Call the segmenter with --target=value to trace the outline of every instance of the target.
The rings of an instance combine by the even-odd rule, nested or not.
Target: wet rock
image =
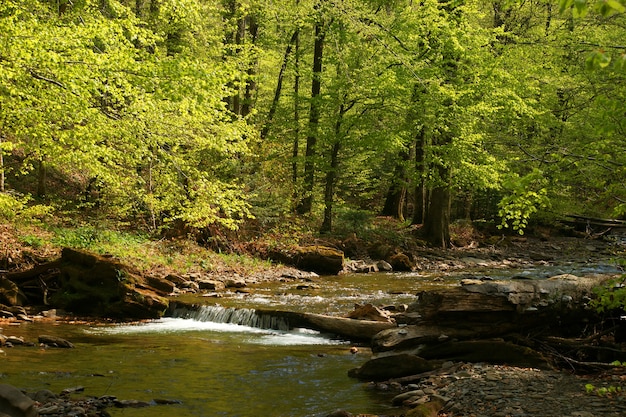
[[[138,408],[149,407],[150,403],[144,401],[132,400],[118,400],[114,402],[114,405],[119,408]]]
[[[411,271],[415,269],[415,265],[407,255],[403,253],[399,253],[393,255],[387,259],[388,263],[391,265],[394,271]]]
[[[38,338],[38,342],[45,345],[54,347],[65,348],[74,348],[73,344],[67,340],[56,336],[44,335],[40,335]]]
[[[37,417],[38,413],[35,407],[35,402],[29,397],[13,386],[5,384],[0,384],[0,415],[5,415],[11,417]]]
[[[33,400],[39,403],[47,403],[51,401],[55,400],[58,398],[56,394],[49,390],[44,389],[44,390],[37,391],[37,392],[30,396]]]
[[[368,262],[363,260],[354,260],[346,263],[344,267],[343,273],[371,273],[379,271],[377,264],[372,262]]]
[[[410,354],[398,354],[396,355],[387,356],[372,359],[366,362],[359,368],[353,369],[349,372],[349,376],[364,380],[372,380],[379,381],[416,374],[432,370],[435,367],[427,360],[418,356]]]
[[[328,247],[315,245],[317,246],[298,247],[294,258],[296,266],[301,269],[315,272],[319,274],[330,274],[335,275],[344,269],[344,255],[342,251]]]
[[[355,304],[355,309],[346,316],[348,318],[361,320],[380,321],[387,322],[391,322],[392,320],[388,311],[382,310],[369,303],[364,305]]]
[[[201,279],[197,281],[196,282],[198,286],[198,289],[202,290],[206,290],[213,291],[222,290],[226,287],[224,283],[220,281],[216,280],[211,280]]]

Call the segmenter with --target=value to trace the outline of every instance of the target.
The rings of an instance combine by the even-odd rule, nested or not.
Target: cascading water
[[[233,324],[255,328],[288,331],[290,328],[288,321],[282,317],[278,317],[267,314],[259,314],[255,309],[241,308],[227,308],[220,306],[200,306],[197,310],[181,309],[175,309],[172,313],[171,317],[189,319],[205,322],[209,322]]]

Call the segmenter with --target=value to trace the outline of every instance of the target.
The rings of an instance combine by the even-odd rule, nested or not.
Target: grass
[[[6,232],[0,240],[13,247],[19,246],[32,252],[39,253],[43,259],[57,257],[63,247],[82,249],[103,255],[110,255],[142,272],[177,273],[183,274],[193,272],[219,273],[224,272],[253,273],[266,270],[272,267],[270,262],[239,254],[218,253],[206,248],[187,238],[167,239],[157,239],[143,232],[117,230],[103,226],[86,225],[69,227],[56,225],[46,227],[34,225],[5,225],[3,230],[10,231],[11,236]]]

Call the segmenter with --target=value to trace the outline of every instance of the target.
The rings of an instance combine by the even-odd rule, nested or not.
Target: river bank
[[[395,382],[370,384],[373,390],[382,390],[385,394],[418,391],[409,399],[412,405],[421,402],[433,406],[432,401],[444,401],[437,412],[444,413],[450,416],[491,415],[496,412],[502,415],[567,415],[587,417],[593,415],[609,415],[613,406],[619,413],[623,394],[617,390],[623,380],[619,374],[610,375],[597,373],[585,380],[567,371],[539,371],[516,367],[499,367],[495,365],[459,363],[453,363],[454,371],[446,371],[441,375],[430,375],[415,383],[399,384]],[[444,251],[423,248],[411,254],[417,275],[430,275],[433,280],[458,279],[467,271],[474,277],[480,276],[482,270],[486,275],[498,270],[502,271],[535,267],[561,267],[565,270],[587,266],[593,268],[606,263],[619,256],[624,248],[608,240],[589,240],[576,238],[504,237],[487,242]],[[226,292],[253,295],[262,287],[277,282],[283,282],[300,285],[310,285],[312,276],[293,267],[266,264],[266,268],[251,272],[236,268],[215,268],[210,271],[195,271],[180,275],[197,279],[222,283]],[[544,414],[531,406],[537,403],[537,391],[555,403],[544,409]],[[543,384],[527,390],[529,377],[539,381]],[[41,311],[25,311],[25,319],[32,319]],[[587,392],[588,383],[604,390]],[[397,410],[397,415],[411,412],[415,407]],[[61,316],[54,320],[76,320],[75,316]],[[554,389],[565,385],[572,388],[562,392]],[[356,413],[360,410],[352,409],[346,411]],[[500,375],[494,380],[490,380],[494,375]],[[500,373],[493,374],[492,370],[496,370]]]

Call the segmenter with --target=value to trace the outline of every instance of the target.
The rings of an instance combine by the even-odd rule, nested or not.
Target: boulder
[[[67,340],[56,336],[46,335],[40,335],[38,338],[38,342],[45,345],[62,348],[74,348],[73,344]]]
[[[59,289],[49,297],[49,301],[52,306],[76,313],[85,315],[123,319],[134,319],[157,318],[163,314],[168,306],[168,300],[158,294],[157,290],[151,288],[147,280],[137,271],[110,258],[83,251],[65,248],[62,253],[59,265],[58,285]]]
[[[0,303],[4,303],[12,306],[16,305],[20,303],[19,290],[18,286],[10,280],[0,275]]]
[[[294,257],[295,263],[297,267],[306,271],[311,271],[320,274],[328,274],[335,275],[344,269],[344,254],[342,251],[329,247],[316,245],[312,246],[302,247],[298,248]]]
[[[349,376],[364,380],[380,381],[417,374],[424,372],[430,371],[435,368],[428,360],[412,354],[405,354],[394,355],[375,358],[364,363],[361,367],[353,369],[349,371]]]
[[[388,263],[390,264],[394,271],[411,271],[415,269],[415,265],[407,255],[403,253],[396,253],[387,259]]]
[[[15,387],[7,384],[0,384],[0,415],[5,415],[11,417],[37,417],[39,414],[35,407],[35,402]]]

